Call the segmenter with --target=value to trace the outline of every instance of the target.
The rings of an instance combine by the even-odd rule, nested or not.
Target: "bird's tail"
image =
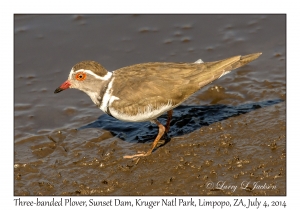
[[[262,53],[254,53],[252,54],[251,54],[243,56],[236,56],[222,60],[213,62],[209,62],[205,63],[208,68],[212,68],[217,72],[222,69],[223,71],[223,73],[229,73],[229,71],[230,71],[245,65],[250,62],[258,58]]]
[[[192,75],[191,80],[194,80],[194,82],[199,84],[198,88],[200,88],[208,84],[230,72],[235,69],[240,67],[254,60],[259,57],[262,53],[253,53],[255,54],[251,54],[243,56],[236,56],[228,58],[223,60],[212,62],[204,62],[201,60],[196,61],[195,64],[205,66],[205,68],[201,68],[201,70],[203,70],[198,72],[199,76]]]

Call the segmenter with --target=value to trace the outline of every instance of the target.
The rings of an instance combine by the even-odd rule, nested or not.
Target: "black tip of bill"
[[[59,87],[60,88],[57,88],[54,92],[54,93],[58,93],[64,90],[65,89],[63,89]]]

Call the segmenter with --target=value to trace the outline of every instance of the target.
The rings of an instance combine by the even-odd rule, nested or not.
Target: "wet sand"
[[[29,15],[16,15],[14,33],[15,54],[14,85],[14,195],[210,195],[286,195],[286,58],[285,15],[279,15]],[[52,93],[67,77],[72,66],[82,60],[95,60],[111,71],[131,64],[155,61],[186,62],[194,62],[200,58],[205,61],[214,61],[237,55],[244,55],[257,52],[263,53],[257,60],[228,74],[194,94],[183,104],[174,110],[174,115],[166,142],[154,151],[152,155],[141,159],[137,163],[122,156],[148,150],[157,132],[157,127],[149,122],[141,123],[129,123],[118,121],[106,115],[96,107],[85,93],[75,90],[66,90],[59,94]],[[158,119],[165,123],[165,115]]]

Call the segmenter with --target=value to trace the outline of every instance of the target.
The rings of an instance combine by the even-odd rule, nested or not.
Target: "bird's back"
[[[113,84],[119,89],[112,89],[112,95],[119,100],[112,101],[113,106],[118,108],[118,112],[126,114],[137,114],[149,109],[149,105],[152,110],[158,109],[163,106],[170,105],[164,112],[179,105],[191,95],[206,85],[219,78],[230,71],[246,64],[257,58],[262,53],[256,53],[245,56],[236,56],[219,61],[202,63],[170,63],[158,62],[138,64],[121,68],[113,72],[114,78]]]

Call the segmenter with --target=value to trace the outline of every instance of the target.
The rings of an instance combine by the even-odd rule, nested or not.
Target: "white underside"
[[[153,109],[151,105],[147,105],[149,106],[144,110],[139,110],[139,112],[135,115],[130,115],[123,113],[122,113],[111,107],[109,108],[111,115],[120,120],[130,122],[139,122],[150,121],[160,116],[167,111],[171,110],[173,107],[171,103],[171,101],[169,101],[169,103],[165,105],[164,105],[157,109]]]

